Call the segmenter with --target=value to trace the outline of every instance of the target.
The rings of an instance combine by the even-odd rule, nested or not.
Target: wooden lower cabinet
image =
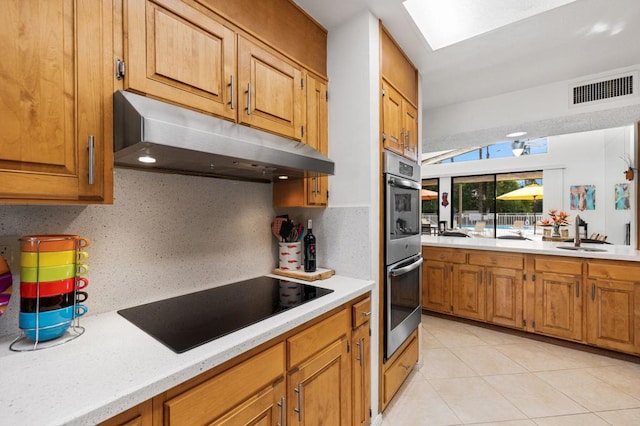
[[[148,400],[136,406],[135,406],[100,424],[100,426],[153,426],[152,407],[152,400]]]
[[[535,259],[535,270],[533,278],[535,299],[534,306],[534,320],[533,327],[537,333],[579,341],[583,338],[582,329],[583,319],[582,274],[582,260],[562,259],[540,256]]]
[[[572,257],[495,252],[480,250],[456,250],[449,248],[423,247],[423,257],[422,308],[427,310],[510,327],[627,353],[640,354],[640,263]]]
[[[416,329],[396,352],[386,363],[381,379],[382,381],[381,410],[384,410],[402,385],[418,361],[419,355],[419,338],[418,329]]]
[[[353,426],[364,426],[369,424],[371,417],[371,406],[370,402],[371,386],[371,333],[370,328],[371,306],[371,299],[368,297],[352,306],[352,326],[353,328],[351,340],[352,353],[351,358],[352,382],[352,390]]]
[[[230,361],[231,367],[219,366],[171,389],[102,423],[105,426],[233,425],[365,425],[370,422],[370,340],[369,331],[371,308],[370,294],[351,300],[332,314],[310,325],[304,325],[274,340],[267,346]]]
[[[283,390],[278,384],[284,380],[285,368],[285,343],[280,343],[267,349],[238,365],[186,390],[181,388],[169,393],[168,398],[162,402],[162,408],[164,424],[173,425],[230,424],[257,424],[255,423],[230,423],[230,419],[246,417],[248,412],[255,412],[257,407],[269,407],[269,418],[278,418],[281,414],[273,411],[278,411],[277,404],[284,395]],[[262,419],[267,414],[261,412]],[[275,391],[280,388],[280,395]]]
[[[486,316],[487,321],[495,324],[518,328],[523,328],[523,284],[522,280],[523,274],[522,270],[509,269],[505,268],[491,268],[487,270],[487,280],[486,293],[487,297]]]
[[[326,349],[294,369],[287,378],[288,386],[287,394],[288,406],[288,425],[350,425],[350,386],[349,367],[350,361],[347,351],[347,337],[343,336]]]
[[[589,264],[589,278],[587,284],[586,304],[587,330],[587,342],[598,346],[620,351],[634,353],[640,353],[640,265],[603,263]]]
[[[453,314],[462,317],[479,320],[485,320],[486,294],[484,279],[484,268],[474,265],[454,265],[453,270],[452,301],[453,299]]]
[[[463,250],[444,249],[429,247],[423,247],[422,254],[424,258],[422,280],[422,305],[423,309],[444,313],[451,313],[453,309],[452,302],[452,284],[453,266],[456,264],[462,264],[466,262],[466,254]]]

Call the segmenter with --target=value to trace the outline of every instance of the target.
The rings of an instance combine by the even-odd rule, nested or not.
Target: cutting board
[[[273,272],[274,274],[283,276],[291,278],[295,278],[308,281],[312,281],[321,280],[329,278],[335,274],[335,271],[331,269],[319,268],[314,272],[310,272],[287,270],[283,270],[277,267]]]

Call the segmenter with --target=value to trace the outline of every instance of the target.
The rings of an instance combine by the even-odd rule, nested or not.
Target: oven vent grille
[[[573,105],[578,105],[591,102],[626,96],[634,94],[634,75],[631,74],[615,78],[591,83],[573,87]]]

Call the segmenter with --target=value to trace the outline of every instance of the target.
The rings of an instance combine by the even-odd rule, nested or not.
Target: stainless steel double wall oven
[[[385,339],[385,360],[390,358],[421,322],[421,291],[422,265],[420,226],[420,207],[421,180],[419,164],[389,152],[384,152],[385,222],[385,248],[386,270],[384,300]]]

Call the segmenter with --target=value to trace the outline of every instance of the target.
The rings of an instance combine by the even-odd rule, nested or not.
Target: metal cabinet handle
[[[579,298],[580,294],[580,284],[578,280],[576,280],[576,298]]]
[[[592,284],[592,289],[591,296],[592,300],[595,300],[595,284]]]
[[[247,110],[247,115],[250,115],[251,113],[251,85],[249,82],[247,85],[247,92],[246,90],[247,96],[247,105],[246,112]]]
[[[94,182],[94,175],[95,153],[95,143],[94,136],[90,135],[88,138],[88,184],[93,186]]]
[[[364,311],[363,313],[362,311],[362,315],[366,317],[370,316],[371,315],[371,311]]]
[[[276,426],[286,426],[286,400],[284,396],[282,396],[277,404],[280,408],[280,422],[276,424],[278,425]]]
[[[297,394],[297,398],[298,408],[294,407],[294,411],[298,414],[298,421],[302,423],[302,415],[303,417],[302,408],[302,384],[298,384],[294,390]]]
[[[234,75],[230,75],[230,81],[229,85],[230,89],[230,99],[229,103],[230,105],[230,109],[233,110],[235,109],[235,102],[234,97],[235,99],[234,92],[235,94],[234,81]]]
[[[363,362],[362,355],[362,351],[363,339],[361,338],[357,341],[356,345],[358,346],[358,352],[356,356],[356,360],[359,361],[360,366],[362,367]]]
[[[400,136],[401,141],[401,145],[404,149],[406,142],[406,133],[404,128],[402,128]]]

